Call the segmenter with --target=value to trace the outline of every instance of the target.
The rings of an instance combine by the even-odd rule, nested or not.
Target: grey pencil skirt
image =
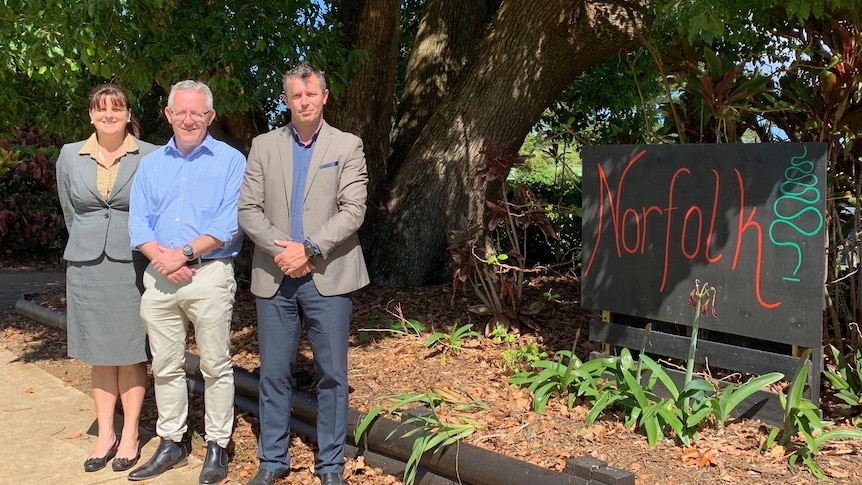
[[[132,263],[113,260],[103,254],[98,260],[90,262],[69,262],[66,272],[67,318],[67,341],[68,355],[90,365],[105,366],[129,365],[147,361],[146,346],[146,333],[140,319],[140,297],[142,289],[141,278],[148,261],[139,253],[134,251],[135,259]]]

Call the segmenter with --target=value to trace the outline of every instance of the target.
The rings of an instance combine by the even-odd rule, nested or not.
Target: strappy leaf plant
[[[413,485],[421,458],[425,453],[430,451],[435,453],[475,433],[480,427],[479,423],[465,414],[470,411],[490,409],[488,404],[465,394],[443,389],[431,389],[429,392],[382,396],[382,400],[395,400],[391,406],[378,406],[372,409],[364,416],[355,429],[354,442],[359,444],[363,436],[376,419],[382,414],[390,415],[394,414],[403,415],[403,411],[418,406],[428,410],[428,414],[414,413],[403,419],[401,426],[390,433],[387,438],[391,438],[399,429],[406,428],[400,438],[414,438],[411,454],[406,463],[403,481],[405,485]],[[444,415],[441,411],[450,408],[453,412]]]
[[[425,347],[430,349],[438,345],[442,345],[441,356],[441,364],[445,365],[448,352],[459,352],[462,348],[462,341],[471,338],[480,338],[482,335],[472,330],[473,324],[466,324],[460,327],[456,324],[453,328],[452,332],[448,337],[445,333],[439,332],[435,332],[428,337],[425,343]]]
[[[824,376],[829,382],[835,393],[835,398],[839,401],[837,408],[838,413],[844,416],[850,417],[855,426],[862,426],[862,349],[856,348],[851,356],[846,356],[838,349],[830,344],[828,351],[832,358],[824,372]]]
[[[765,440],[764,449],[768,449],[778,444],[792,451],[787,462],[792,466],[803,463],[812,475],[822,480],[831,481],[829,477],[819,468],[814,459],[823,444],[832,440],[845,438],[862,440],[862,430],[858,429],[836,428],[826,431],[826,426],[831,426],[833,422],[821,420],[817,406],[803,397],[809,369],[809,360],[812,353],[811,349],[806,349],[800,358],[800,364],[786,395],[782,391],[779,395],[784,414],[783,428],[773,428]],[[804,441],[793,440],[800,435]]]

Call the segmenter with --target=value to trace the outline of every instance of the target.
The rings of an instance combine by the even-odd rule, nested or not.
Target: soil
[[[530,394],[507,383],[514,370],[503,351],[534,348],[549,353],[572,348],[577,336],[576,354],[584,361],[593,344],[586,341],[590,312],[580,307],[577,278],[570,276],[536,278],[527,289],[527,299],[544,300],[545,308],[535,319],[537,328],[517,334],[514,341],[506,343],[489,338],[463,339],[460,349],[424,345],[433,332],[451,333],[454,327],[472,324],[480,332],[484,329],[485,319],[466,310],[475,302],[469,295],[441,286],[408,289],[366,288],[355,294],[351,345],[349,354],[350,406],[362,411],[393,402],[380,399],[385,395],[426,392],[431,389],[483,400],[489,407],[469,414],[481,427],[465,442],[561,472],[567,459],[588,455],[607,462],[609,466],[635,472],[637,485],[745,483],[750,484],[812,484],[820,482],[803,467],[787,465],[786,450],[779,447],[759,452],[770,428],[755,420],[732,421],[723,428],[705,427],[693,445],[686,448],[669,438],[650,448],[643,433],[626,427],[611,413],[589,428],[583,422],[589,408],[578,402],[569,409],[564,398],[552,399],[544,413],[534,412]],[[66,357],[65,335],[6,309],[1,316],[0,335],[6,348],[89,394],[89,368],[80,362]],[[252,372],[259,365],[254,303],[247,289],[239,290],[232,325],[233,362],[235,366]],[[825,443],[815,461],[838,484],[862,483],[862,442],[840,441]],[[228,478],[224,483],[246,483],[256,472],[256,418],[238,411]],[[314,446],[295,436],[291,440],[292,467],[290,476],[275,482],[279,484],[319,484],[313,473]],[[400,480],[368,466],[360,459],[348,459],[345,472],[351,485],[402,484]],[[194,396],[190,402],[190,428],[193,432],[193,451],[204,457],[202,400]],[[421,335],[365,330],[399,321],[400,316],[425,326]],[[154,430],[156,411],[151,385],[145,400],[141,426]],[[58,291],[42,293],[36,301],[52,309],[64,311],[65,295]],[[313,374],[312,356],[304,338],[297,367]],[[4,269],[34,270],[33,265],[4,263]],[[36,269],[59,270],[42,264]],[[313,393],[313,383],[302,389]],[[840,425],[840,419],[826,415]]]

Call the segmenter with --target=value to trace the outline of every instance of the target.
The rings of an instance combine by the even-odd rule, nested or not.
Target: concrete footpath
[[[84,472],[83,463],[92,449],[96,435],[95,412],[92,398],[43,370],[33,363],[25,362],[7,349],[0,332],[0,443],[0,485],[20,485],[69,484],[73,485],[138,483],[151,485],[162,484],[197,485],[202,462],[193,453],[187,466],[172,470],[155,479],[142,482],[130,482],[127,478],[128,472],[117,473],[112,471],[109,463],[105,469],[91,473]],[[37,292],[53,286],[63,286],[64,273],[0,272],[0,307],[4,311],[14,311],[14,302],[25,293]],[[154,453],[159,441],[152,431],[141,429],[142,442],[141,464]],[[120,431],[122,420],[117,415],[116,430]]]

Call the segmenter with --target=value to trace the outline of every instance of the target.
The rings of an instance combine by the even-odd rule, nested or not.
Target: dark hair
[[[301,62],[290,69],[284,74],[283,81],[283,86],[286,93],[287,91],[287,81],[291,78],[306,79],[312,76],[317,76],[321,90],[326,91],[326,83],[323,71],[305,62]]]
[[[89,97],[89,109],[94,110],[100,107],[105,103],[118,104],[130,111],[130,120],[126,126],[126,131],[136,137],[140,137],[140,127],[138,121],[131,112],[130,102],[127,93],[119,86],[115,84],[109,83],[97,86],[91,90]]]

